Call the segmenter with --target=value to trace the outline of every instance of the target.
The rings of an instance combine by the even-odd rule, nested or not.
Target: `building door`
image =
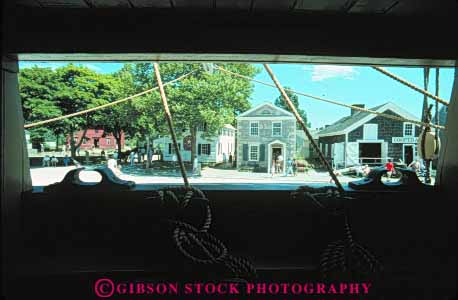
[[[404,145],[403,148],[403,159],[405,164],[408,165],[413,161],[414,157],[414,145]]]
[[[345,156],[346,166],[353,166],[359,164],[359,160],[358,143],[356,142],[348,142],[347,144],[346,142],[346,147]]]
[[[94,138],[94,146],[95,148],[99,148],[99,139],[98,138]]]
[[[338,143],[332,144],[332,156],[334,165],[333,167],[337,169],[343,167],[344,165],[345,145],[345,143],[341,142],[343,143]]]
[[[272,147],[272,160],[275,161],[275,171],[276,173],[279,172],[283,169],[283,163],[285,159],[284,155],[282,152],[282,148],[280,147]],[[278,159],[279,157],[282,158],[283,161],[280,162]],[[271,163],[272,165],[272,162],[268,162]]]
[[[381,164],[382,144],[383,143],[359,143],[359,157],[362,165],[363,164],[369,164],[374,165]]]

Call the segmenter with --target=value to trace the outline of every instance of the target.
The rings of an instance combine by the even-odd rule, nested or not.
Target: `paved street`
[[[205,168],[202,172],[202,176],[194,176],[190,175],[189,179],[191,183],[279,183],[290,183],[321,182],[328,183],[331,177],[325,172],[316,172],[312,170],[307,173],[300,173],[296,176],[289,176],[275,175],[273,178],[270,174],[262,173],[239,172],[238,170],[227,169]],[[165,176],[163,171],[159,175],[155,175],[153,170],[148,170],[152,174],[145,174],[143,169],[136,168],[135,171],[128,167],[124,167],[125,171],[119,177],[125,180],[130,180],[140,184],[153,183],[182,183],[181,175],[179,171],[171,172]],[[47,167],[31,168],[32,181],[34,186],[45,186],[62,180],[68,171],[76,167]],[[95,172],[81,172],[81,180],[89,182],[96,182],[100,180],[100,175]],[[342,183],[355,180],[355,177],[343,176],[338,176]]]

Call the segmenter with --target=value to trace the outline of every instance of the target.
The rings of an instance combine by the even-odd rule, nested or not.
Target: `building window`
[[[272,125],[272,135],[275,136],[281,136],[282,132],[282,123],[280,122],[273,122]]]
[[[259,146],[257,145],[250,145],[249,152],[249,160],[252,161],[258,161],[259,157]]]
[[[403,132],[404,137],[413,137],[415,135],[414,128],[414,124],[412,123],[404,123]]]
[[[210,155],[210,144],[201,144],[201,155]]]
[[[218,143],[218,154],[222,154],[223,150],[222,152],[222,143]]]
[[[107,145],[111,145],[111,139],[110,138],[106,138],[106,143]]]
[[[363,131],[363,139],[366,140],[377,140],[378,138],[378,124],[364,124]]]
[[[174,149],[173,143],[168,143],[168,153],[170,154],[174,154],[175,152],[175,147]],[[181,150],[181,143],[177,143],[178,145],[178,149]]]
[[[253,136],[258,136],[259,134],[259,123],[257,122],[251,122],[250,125],[250,135]]]
[[[198,131],[203,132],[207,131],[207,123],[203,122],[205,123],[200,123],[198,127]]]

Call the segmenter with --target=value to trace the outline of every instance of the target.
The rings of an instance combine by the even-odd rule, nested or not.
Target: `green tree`
[[[97,127],[102,127],[105,134],[113,134],[117,144],[118,153],[121,153],[122,149],[121,139],[123,134],[128,134],[132,135],[135,131],[135,125],[138,115],[131,102],[133,100],[129,100],[109,107],[100,111],[96,118]],[[125,64],[122,69],[112,74],[107,74],[102,76],[111,89],[112,97],[109,101],[110,102],[124,98],[135,94],[135,88],[133,83],[132,64]]]
[[[111,87],[112,81],[106,76],[95,72],[85,67],[69,64],[69,65],[56,69],[57,82],[56,83],[57,90],[55,94],[55,103],[60,109],[63,115],[66,115],[104,104],[114,99],[115,95]],[[104,117],[103,112],[99,111],[73,117],[65,119],[61,121],[63,132],[70,137],[70,148],[72,157],[76,157],[76,149],[81,146],[88,128],[93,127],[100,123]],[[78,130],[83,130],[83,134],[79,142],[74,138],[75,134]]]
[[[224,124],[234,124],[236,115],[250,108],[249,99],[253,91],[253,87],[252,83],[244,79],[237,78],[218,71],[216,71],[212,74],[207,73],[203,70],[202,65],[193,65],[194,74],[182,80],[175,86],[166,87],[166,93],[170,101],[171,111],[173,113],[176,127],[189,130],[191,137],[191,160],[195,160],[197,149],[197,132],[200,125],[205,125],[205,131],[201,133],[203,137],[210,137],[215,135]],[[250,77],[254,77],[260,70],[249,64],[223,64],[222,67],[231,71]],[[161,63],[161,73],[163,66]]]
[[[35,67],[22,69],[19,74],[19,86],[25,123],[28,124],[60,116],[62,115],[62,110],[55,104],[55,96],[58,88],[56,84],[57,77],[51,68],[41,68],[34,66]],[[34,127],[29,130],[31,138],[31,142],[36,145],[44,142],[44,137],[53,134],[56,138],[56,149],[58,145],[59,136],[63,133],[61,122],[53,122],[44,126]]]
[[[299,114],[302,118],[307,127],[311,127],[311,123],[308,121],[307,114],[304,110],[299,108],[299,100],[298,95],[288,90],[289,89],[291,89],[289,87],[285,87],[286,94],[287,94],[291,101],[293,103]],[[285,102],[282,95],[279,95],[275,100],[275,105],[290,112],[292,112]],[[296,128],[300,129],[300,125],[298,123]]]
[[[235,124],[235,116],[250,108],[249,98],[253,91],[253,86],[251,82],[216,71],[211,74],[205,72],[201,64],[167,63],[161,63],[160,68],[161,76],[164,83],[172,80],[187,73],[193,71],[192,75],[165,87],[166,92],[177,135],[181,136],[184,130],[189,130],[191,137],[191,158],[195,159],[196,153],[197,129],[201,124],[206,124],[206,131],[202,133],[204,137],[214,136],[225,123]],[[134,125],[139,135],[145,137],[155,137],[159,135],[168,134],[168,129],[166,125],[161,99],[159,93],[155,91],[132,101],[132,106],[136,112]],[[134,89],[137,93],[158,85],[152,63],[141,63],[134,65],[131,70]],[[223,68],[251,77],[255,76],[260,70],[249,64],[223,64]]]

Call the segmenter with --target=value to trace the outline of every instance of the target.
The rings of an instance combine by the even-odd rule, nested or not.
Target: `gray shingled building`
[[[402,161],[408,164],[413,160],[417,158],[417,149],[416,144],[421,128],[413,123],[398,121],[366,112],[356,110],[352,110],[350,115],[342,118],[331,125],[327,126],[317,134],[319,146],[322,151],[335,168],[339,168],[352,166],[360,164],[374,164],[372,165],[384,164],[389,159],[396,161]],[[411,120],[419,120],[419,119],[392,102],[387,103],[371,108],[372,110],[383,113],[402,117]]]
[[[296,147],[296,120],[293,114],[268,102],[265,102],[243,113],[237,117],[237,169],[248,168],[260,172],[269,172],[272,165],[272,161],[275,156],[282,155],[284,164],[290,158],[295,157]]]

